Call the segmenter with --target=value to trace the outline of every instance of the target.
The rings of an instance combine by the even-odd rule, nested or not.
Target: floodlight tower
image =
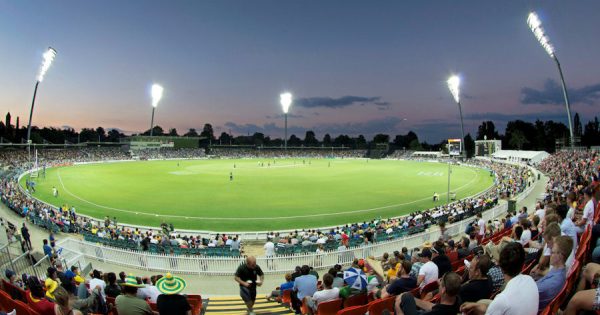
[[[43,55],[43,62],[41,66],[38,74],[34,91],[32,103],[31,105],[29,119],[27,133],[28,155],[28,160],[30,160],[30,150],[31,138],[30,140],[31,132],[32,116],[33,114],[36,97],[38,87],[41,81],[42,82],[47,71],[51,65],[55,57],[56,57],[57,51],[50,46]]]
[[[151,89],[152,103],[152,112],[150,130],[150,135],[152,138],[153,134],[153,126],[154,116],[155,110],[158,104],[158,103],[162,97],[163,91],[163,87],[157,84],[153,84]]]
[[[291,93],[287,92],[280,94],[280,102],[284,113],[285,125],[284,149],[287,150],[287,117],[289,110],[290,107],[292,103],[293,97]]]
[[[447,84],[450,91],[454,99],[458,106],[460,116],[461,128],[461,136],[462,134],[461,144],[462,148],[461,153],[461,158],[464,160],[466,156],[465,153],[465,143],[464,125],[463,120],[462,109],[460,101],[460,76],[454,75],[447,80]]]
[[[554,47],[550,42],[548,37],[546,36],[540,20],[538,16],[535,12],[531,12],[528,17],[527,20],[528,25],[538,41],[551,58],[555,61],[558,69],[561,81],[563,93],[568,119],[570,136],[571,148],[573,148],[575,144],[574,132],[573,131],[572,122],[569,99],[567,90],[563,74],[560,63],[555,53]]]

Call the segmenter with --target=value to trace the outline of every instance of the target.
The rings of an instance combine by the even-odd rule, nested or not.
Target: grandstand
[[[82,233],[85,241],[78,240],[71,237],[65,238],[59,242],[58,260],[42,259],[35,264],[26,263],[26,255],[17,256],[10,268],[29,273],[44,278],[44,269],[60,260],[62,265],[75,265],[82,269],[91,269],[90,261],[94,266],[111,266],[117,272],[122,268],[133,270],[138,269],[163,273],[176,270],[180,274],[205,274],[216,279],[223,275],[230,274],[241,261],[237,256],[243,253],[224,248],[206,249],[194,252],[180,248],[162,249],[151,245],[148,253],[137,256],[140,248],[133,248],[131,243],[124,243],[119,240],[112,241],[78,228],[71,228],[63,232],[72,233]],[[310,265],[323,272],[337,264],[353,266],[354,258],[380,257],[385,253],[390,253],[403,247],[414,248],[435,241],[440,232],[438,228],[423,226],[423,229],[393,230],[382,235],[375,234],[375,241],[367,246],[350,238],[347,249],[332,248],[319,254],[312,254],[315,245],[307,247],[294,247],[290,252],[278,250],[276,257],[258,257],[258,263],[268,276],[277,278],[268,282],[271,287],[262,289],[268,292],[275,288],[279,277],[274,276],[294,269],[295,265]],[[549,184],[550,199],[546,202],[551,203],[564,198],[562,194],[553,196],[553,187],[563,184],[559,174],[566,174],[562,168],[564,159],[575,157],[572,167],[578,167],[583,160],[585,167],[578,170],[581,174],[593,175],[597,183],[598,160],[596,156],[591,157],[583,153],[573,156],[566,153],[559,153],[541,162],[539,167],[551,177]],[[583,233],[580,244],[575,253],[576,260],[567,276],[567,280],[557,296],[542,310],[542,314],[554,314],[563,302],[566,308],[569,294],[575,290],[575,283],[583,267],[583,262],[594,258],[590,255],[592,244],[590,226]],[[218,312],[222,314],[224,310],[245,310],[238,298],[226,298],[208,297],[205,290],[195,287],[197,291],[190,292],[189,302],[197,312]],[[514,231],[503,227],[502,219],[507,215],[506,203],[502,203],[486,211],[481,209],[484,221],[496,222],[500,227],[486,234],[479,245],[497,243]],[[388,299],[378,299],[367,292],[352,296],[352,302],[348,298],[339,300],[339,304],[328,303],[337,310],[344,311],[363,306],[376,314],[378,309],[393,308]],[[443,233],[460,238],[471,224],[471,214],[466,214],[445,225]],[[292,303],[286,298],[274,302],[259,298],[257,306],[269,312],[284,314],[288,312]],[[521,203],[538,195],[540,189],[545,189],[543,180],[535,185],[524,185],[528,188],[518,196]],[[429,288],[418,291],[410,291],[413,296],[437,302],[441,297],[435,290],[428,296]],[[18,308],[27,310],[31,306],[27,300],[22,304],[3,298],[0,302],[1,309]],[[462,264],[463,258],[452,262],[452,269],[462,275],[467,268]],[[42,225],[51,230],[59,226],[56,221],[37,221],[34,216],[32,223]],[[4,290],[9,296],[20,289],[4,280]],[[14,244],[2,248],[2,252],[17,254]],[[3,190],[2,201],[10,206],[7,191]],[[597,206],[594,215],[594,222],[598,222],[600,210]],[[531,271],[533,264],[523,265],[523,272]],[[61,164],[71,159],[62,152]],[[451,247],[447,247],[447,256],[453,256]],[[112,154],[100,154],[107,158],[112,158]],[[3,187],[9,184],[4,176]],[[586,203],[580,199],[579,203],[582,207]],[[212,280],[199,280],[200,284]],[[300,305],[303,311],[308,306]],[[416,256],[417,252],[412,252],[412,257]],[[567,187],[561,186],[562,192]],[[16,223],[13,230],[18,230]],[[509,218],[515,214],[508,213]],[[473,255],[466,257],[469,261]],[[225,303],[231,306],[224,308]]]

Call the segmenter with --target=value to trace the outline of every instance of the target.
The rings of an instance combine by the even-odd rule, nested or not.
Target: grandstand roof
[[[523,161],[531,161],[534,163],[541,161],[550,155],[544,151],[535,151],[513,150],[500,150],[492,154],[492,157],[498,159],[517,159]]]

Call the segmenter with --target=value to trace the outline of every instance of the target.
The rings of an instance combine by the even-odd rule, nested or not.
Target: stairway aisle
[[[204,315],[247,315],[246,306],[239,296],[232,296],[230,297],[212,297],[207,299],[207,303],[204,309]],[[258,295],[254,307],[254,312],[257,314],[273,314],[277,315],[290,314],[294,314],[285,306],[276,302],[267,301],[264,295],[262,296]]]

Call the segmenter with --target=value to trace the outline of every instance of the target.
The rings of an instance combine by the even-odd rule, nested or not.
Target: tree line
[[[530,150],[542,150],[550,153],[556,151],[556,141],[567,141],[569,137],[569,131],[567,126],[561,122],[536,120],[534,123],[521,120],[508,121],[504,134],[500,134],[493,121],[484,121],[479,125],[475,138],[469,133],[465,137],[465,147],[470,157],[474,154],[475,140],[501,140],[503,149]],[[322,138],[318,138],[314,131],[307,130],[303,139],[293,133],[288,139],[288,147],[346,147],[356,149],[367,149],[372,148],[379,144],[388,144],[391,149],[398,149],[432,151],[444,150],[448,139],[432,144],[420,140],[415,132],[411,131],[403,135],[376,134],[372,139],[367,139],[364,135],[352,136],[343,134],[335,136],[326,133]],[[92,128],[83,128],[78,132],[72,128],[39,127],[33,126],[31,136],[32,143],[69,144],[91,142],[118,142],[127,136],[117,129],[111,129],[107,130],[102,127]],[[201,145],[248,145],[272,147],[283,146],[284,140],[280,138],[273,138],[260,132],[252,134],[234,136],[229,133],[223,132],[217,137],[211,124],[206,123],[200,132],[194,128],[190,128],[186,133],[180,134],[176,128],[171,128],[166,131],[160,126],[153,127],[153,135],[160,136],[170,136],[201,137]],[[581,145],[587,147],[600,145],[600,124],[597,116],[583,125],[577,112],[574,117],[573,125],[575,137],[579,139]],[[5,121],[0,121],[0,142],[24,143],[26,138],[27,130],[26,126],[19,126],[18,117],[15,125],[12,124],[10,114],[7,114]],[[139,135],[149,135],[151,130],[147,130]]]

